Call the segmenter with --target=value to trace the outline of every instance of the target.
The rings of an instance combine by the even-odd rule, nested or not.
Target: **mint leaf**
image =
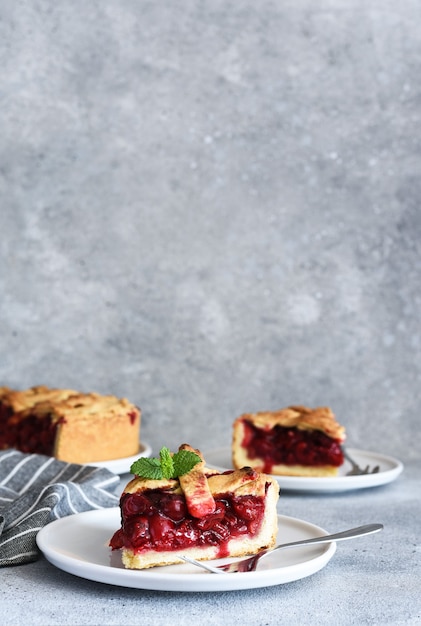
[[[138,476],[155,480],[159,480],[163,478],[163,473],[159,459],[151,458],[141,457],[132,464],[130,468],[130,472]]]
[[[188,450],[181,450],[173,455],[168,448],[162,447],[160,451],[160,458],[153,458],[141,457],[132,464],[130,468],[130,472],[140,477],[154,480],[158,480],[176,478],[190,471],[196,464],[201,462],[201,458],[195,453]]]
[[[186,450],[181,450],[174,454],[172,459],[174,466],[174,475],[177,477],[189,472],[195,465],[201,462],[201,458],[196,454],[190,451]]]
[[[170,451],[167,447],[162,447],[160,451],[160,464],[162,469],[163,477],[169,479],[173,477],[174,469],[174,463]]]

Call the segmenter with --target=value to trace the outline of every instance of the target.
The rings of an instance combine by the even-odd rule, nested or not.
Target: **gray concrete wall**
[[[242,412],[278,408],[293,403],[331,406],[347,429],[350,444],[408,459],[420,456],[415,442],[420,411],[421,61],[421,5],[417,0],[269,1],[102,1],[61,3],[50,0],[10,2],[0,2],[0,384],[21,388],[40,383],[127,396],[143,409],[142,437],[156,449],[186,441],[205,450],[230,444],[232,420]]]

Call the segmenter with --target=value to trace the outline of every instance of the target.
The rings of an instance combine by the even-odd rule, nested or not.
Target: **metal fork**
[[[298,541],[284,544],[280,544],[272,549],[264,550],[253,556],[220,566],[212,566],[207,563],[195,560],[185,556],[179,556],[182,560],[195,565],[210,572],[219,574],[228,573],[250,572],[255,571],[259,561],[265,556],[272,553],[277,550],[320,543],[328,543],[357,537],[377,532],[383,529],[383,524],[370,524],[332,534]]]
[[[352,466],[351,470],[346,473],[346,476],[351,476],[371,474],[377,473],[380,469],[379,465],[378,465],[371,469],[369,465],[364,468],[360,467],[349,455],[345,448],[342,448],[343,455]]]

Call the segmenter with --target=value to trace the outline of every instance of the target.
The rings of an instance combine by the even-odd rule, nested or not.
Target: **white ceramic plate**
[[[116,474],[125,474],[130,472],[130,468],[132,463],[137,460],[141,456],[146,457],[150,456],[152,451],[150,445],[144,442],[140,442],[139,447],[139,451],[136,455],[117,459],[98,462],[93,462],[85,464],[87,465],[105,468]]]
[[[152,590],[193,592],[237,590],[271,586],[298,580],[311,575],[323,568],[336,552],[336,542],[275,552],[262,561],[258,571],[220,575],[207,572],[196,566],[185,563],[178,565],[151,568],[143,570],[127,570],[122,564],[119,551],[113,551],[108,547],[109,541],[113,534],[120,526],[120,508],[83,512],[54,521],[43,528],[37,535],[37,544],[47,559],[58,568],[77,576],[99,582],[127,587]],[[278,516],[278,542],[288,542],[328,534],[324,530],[317,526],[301,520],[284,516]],[[228,562],[229,558],[218,561],[208,561],[214,564]]]
[[[356,476],[346,476],[347,472],[351,469],[351,465],[346,461],[340,469],[337,477],[308,477],[274,476],[283,490],[324,493],[329,492],[340,492],[384,485],[396,479],[403,470],[403,465],[399,460],[373,452],[346,448],[349,455],[361,466],[369,465],[373,467],[379,464],[380,468],[379,473]],[[232,469],[231,448],[222,448],[203,453],[207,466],[221,470]]]

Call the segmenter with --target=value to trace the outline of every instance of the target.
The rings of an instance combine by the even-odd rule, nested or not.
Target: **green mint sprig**
[[[176,478],[190,471],[197,463],[201,462],[201,458],[195,453],[188,450],[182,450],[172,455],[170,451],[167,447],[162,447],[160,451],[159,458],[153,458],[141,457],[132,464],[130,468],[130,472],[140,477],[156,480]]]

